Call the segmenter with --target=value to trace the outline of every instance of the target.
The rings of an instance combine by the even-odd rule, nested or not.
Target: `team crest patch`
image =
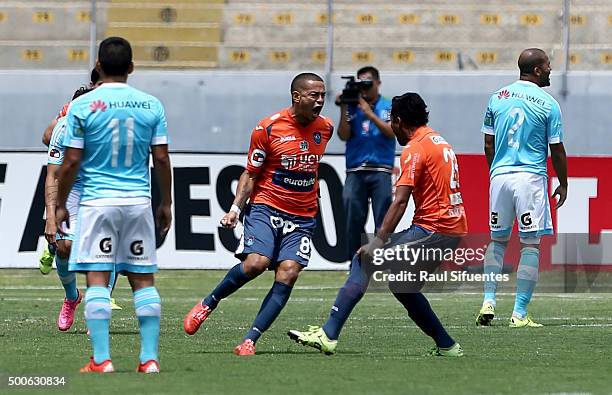
[[[49,155],[54,158],[60,158],[61,154],[59,150],[54,148],[50,151]]]
[[[309,145],[307,141],[306,140],[302,140],[300,143],[300,150],[303,151],[307,151],[309,149]]]
[[[313,137],[313,139],[316,145],[320,144],[322,139],[321,134],[320,132],[314,132]]]
[[[264,162],[266,157],[266,153],[262,150],[258,149],[254,149],[251,154],[250,158],[250,162],[253,167],[260,167],[262,166]]]
[[[254,244],[254,240],[255,240],[253,236],[248,236],[250,237],[247,237],[245,241],[245,245],[250,247],[251,246]]]

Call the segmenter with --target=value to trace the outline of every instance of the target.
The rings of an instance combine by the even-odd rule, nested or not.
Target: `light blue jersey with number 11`
[[[482,130],[484,134],[495,135],[495,155],[490,171],[490,177],[501,174],[519,172],[528,172],[547,176],[547,169],[546,162],[548,155],[548,145],[563,142],[563,132],[561,111],[559,105],[555,99],[538,86],[532,82],[519,80],[510,85],[502,88],[493,94],[489,101]]]
[[[83,185],[82,201],[105,198],[117,198],[150,197],[149,157],[150,146],[168,144],[167,124],[163,106],[157,98],[131,87],[124,83],[104,83],[95,90],[78,98],[72,102],[67,115],[68,126],[64,142],[65,146],[84,150],[80,169]]]

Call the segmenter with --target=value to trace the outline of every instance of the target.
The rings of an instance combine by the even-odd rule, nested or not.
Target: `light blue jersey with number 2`
[[[547,176],[546,162],[548,155],[548,145],[563,142],[563,131],[561,110],[556,100],[542,89],[532,82],[519,80],[510,85],[502,88],[493,94],[489,101],[482,129],[483,133],[495,136],[495,155],[490,171],[490,177],[501,174],[519,172],[528,172]]]
[[[163,106],[157,98],[122,83],[105,83],[93,91],[78,98],[71,103],[67,116],[68,124],[64,142],[64,146],[83,149],[80,174],[82,178],[83,186],[82,201],[104,198],[150,197],[149,157],[150,146],[168,144],[167,124]]]

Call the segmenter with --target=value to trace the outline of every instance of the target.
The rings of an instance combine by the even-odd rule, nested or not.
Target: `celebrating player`
[[[131,46],[124,38],[109,37],[100,44],[96,66],[104,83],[94,91],[75,100],[68,109],[65,158],[58,175],[59,181],[56,214],[58,226],[68,218],[66,199],[79,169],[83,185],[75,235],[75,243],[70,254],[69,271],[86,272],[88,286],[85,297],[85,316],[93,348],[93,356],[81,372],[95,372],[106,373],[115,371],[110,357],[109,328],[111,316],[110,293],[107,287],[110,273],[115,266],[118,273],[126,273],[134,294],[135,310],[140,326],[141,344],[139,372],[159,373],[158,345],[161,310],[161,299],[154,285],[154,274],[157,270],[154,221],[152,216],[149,167],[149,153],[151,149],[160,187],[162,200],[157,212],[157,222],[162,236],[167,233],[171,222],[171,175],[168,145],[167,125],[163,106],[157,98],[135,89],[126,84],[128,76],[133,70]]]
[[[407,93],[392,100],[391,126],[400,145],[405,146],[401,156],[402,173],[396,184],[395,197],[374,240],[362,247],[353,258],[349,275],[344,285],[339,291],[327,321],[323,327],[312,326],[306,331],[291,330],[288,334],[290,338],[301,344],[316,348],[326,354],[335,354],[338,337],[352,310],[362,297],[368,287],[373,268],[368,258],[381,247],[402,246],[409,248],[427,248],[443,250],[456,247],[462,237],[467,231],[467,223],[459,189],[459,177],[457,161],[451,146],[436,132],[427,126],[428,114],[426,104],[417,93]],[[463,349],[447,333],[421,291],[423,284],[418,275],[414,281],[388,283],[397,300],[406,308],[409,316],[423,332],[432,337],[437,346],[431,350],[431,355],[457,357],[463,356]],[[392,269],[409,269],[415,273],[431,273],[442,263],[434,259],[426,260],[422,254],[420,260],[403,266],[401,262],[389,262]],[[385,243],[394,231],[405,212],[411,194],[416,206],[412,225],[407,229],[393,236],[391,243]]]
[[[325,88],[323,80],[317,74],[303,73],[296,76],[291,83],[292,106],[261,121],[252,132],[251,140],[246,169],[240,178],[235,199],[230,210],[220,221],[225,228],[235,228],[240,214],[244,210],[244,232],[235,256],[242,261],[232,268],[214,290],[205,298],[194,306],[184,319],[184,330],[192,336],[220,302],[267,269],[275,270],[275,280],[243,342],[234,349],[235,355],[254,355],[256,341],[272,324],[287,302],[300,271],[307,266],[311,252],[311,239],[318,209],[317,198],[318,185],[317,174],[319,163],[333,131],[331,121],[320,115],[325,99]],[[245,206],[249,198],[250,204]]]
[[[519,57],[520,80],[500,89],[491,96],[486,112],[483,126],[485,153],[490,169],[490,220],[491,240],[485,255],[484,272],[498,275],[502,269],[505,251],[510,238],[515,217],[517,218],[521,247],[520,259],[517,274],[517,285],[515,303],[509,326],[514,328],[542,326],[531,319],[526,310],[538,278],[540,236],[553,233],[548,194],[547,159],[549,146],[551,151],[552,163],[559,181],[559,185],[552,196],[558,196],[557,209],[564,203],[567,193],[567,162],[563,141],[562,117],[559,105],[555,99],[541,88],[550,85],[549,77],[551,70],[549,58],[543,50],[533,48],[524,50]],[[489,326],[495,314],[497,282],[487,281],[484,288],[484,301],[476,320],[477,325]]]

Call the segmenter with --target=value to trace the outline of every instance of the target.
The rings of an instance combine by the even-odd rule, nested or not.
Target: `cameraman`
[[[396,143],[390,122],[391,101],[381,96],[379,90],[381,82],[378,70],[370,65],[357,70],[357,78],[362,81],[372,81],[369,87],[361,85],[358,104],[346,104],[341,94],[336,102],[341,107],[338,134],[341,140],[346,141],[346,179],[343,192],[343,200],[346,212],[347,254],[349,261],[361,245],[361,234],[365,232],[365,225],[368,213],[368,199],[371,199],[376,231],[380,228],[384,217],[392,201],[392,186],[391,177],[394,164]]]

